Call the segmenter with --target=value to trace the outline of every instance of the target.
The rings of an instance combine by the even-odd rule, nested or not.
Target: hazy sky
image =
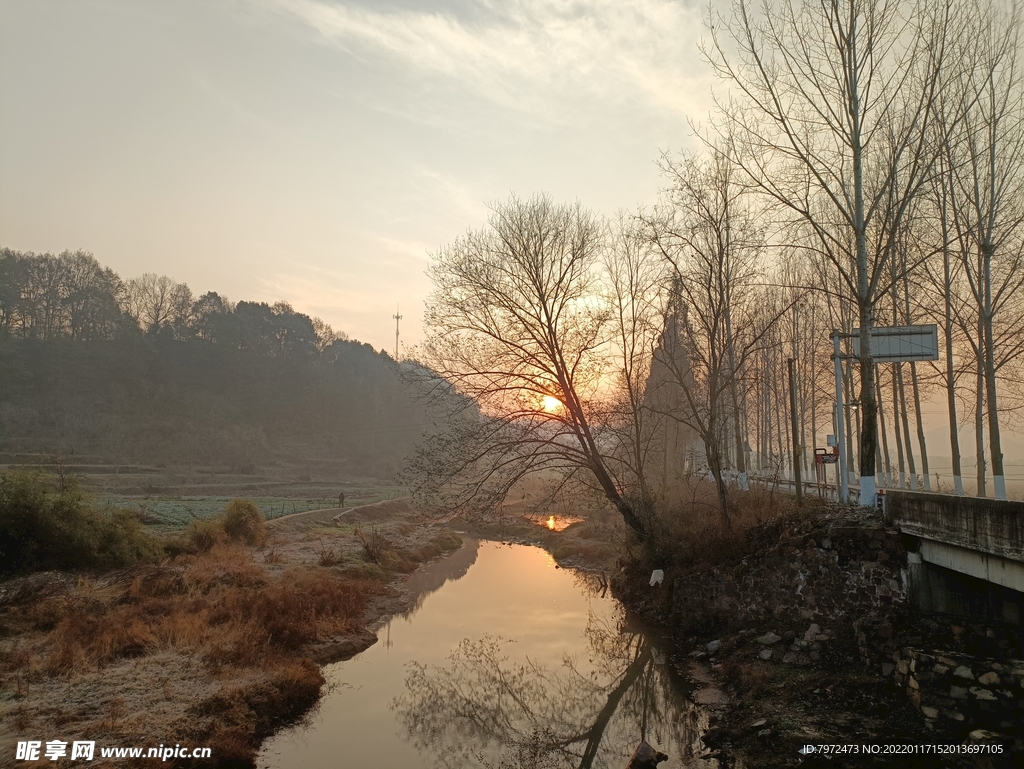
[[[697,52],[704,3],[663,0],[483,0],[342,2],[333,0],[0,0],[0,245],[37,252],[84,248],[126,278],[153,271],[236,299],[283,300],[374,346],[393,348],[395,303],[403,312],[403,341],[419,339],[428,254],[486,219],[486,203],[541,191],[609,213],[653,200],[661,183],[655,161],[660,151],[689,145],[687,116],[702,118],[709,110],[711,79]]]

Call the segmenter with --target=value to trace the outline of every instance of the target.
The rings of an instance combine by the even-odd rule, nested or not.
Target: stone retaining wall
[[[778,544],[740,561],[677,578],[673,581],[672,614],[681,623],[716,614],[740,622],[786,621],[819,618],[833,619],[873,612],[885,612],[907,601],[906,556],[898,531],[881,527],[880,521],[869,519],[861,523],[848,520],[828,521],[786,530]]]
[[[1012,729],[1024,714],[1021,697],[1024,680],[1024,660],[1009,660],[1006,664],[991,660],[979,660],[972,656],[947,652],[930,652],[907,648],[894,653],[892,664],[882,663],[882,673],[890,672],[896,684],[902,686],[927,719],[941,718],[988,726],[1002,730]]]
[[[1024,659],[1021,631],[1013,626],[914,611],[909,603],[907,556],[900,534],[877,518],[847,518],[792,527],[782,532],[778,543],[736,562],[675,578],[672,583],[672,613],[674,622],[683,629],[708,622],[744,627],[737,636],[750,638],[768,628],[773,629],[757,639],[756,655],[765,663],[799,666],[818,665],[834,640],[829,629],[854,628],[861,664],[903,689],[927,720],[945,733],[966,733],[979,728],[1021,740],[1017,724],[1024,724]]]

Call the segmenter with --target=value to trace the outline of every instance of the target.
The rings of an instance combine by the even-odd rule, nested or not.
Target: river
[[[642,737],[669,757],[660,769],[702,766],[700,736],[708,717],[687,698],[688,683],[676,675],[666,660],[657,638],[629,625],[620,604],[610,596],[601,576],[557,568],[549,553],[535,546],[468,540],[459,551],[414,573],[409,584],[415,599],[409,610],[380,628],[378,643],[353,658],[324,668],[329,688],[316,710],[303,723],[279,733],[264,745],[258,764],[262,769],[341,769],[373,766],[409,769],[502,769],[623,768]]]

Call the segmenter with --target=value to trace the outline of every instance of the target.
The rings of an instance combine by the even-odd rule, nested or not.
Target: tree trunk
[[[722,471],[721,450],[713,432],[710,436],[705,436],[704,441],[708,465],[714,480],[719,503],[720,517],[724,528],[731,530],[731,520],[728,509],[728,501],[727,490]]]
[[[951,299],[952,281],[948,246],[943,246],[944,286],[944,307],[947,407],[948,411],[952,468],[955,495],[964,496],[958,428],[955,385],[953,347],[953,324]],[[942,219],[944,244],[946,243],[945,217],[944,210]]]
[[[883,449],[884,461],[883,465],[884,469],[883,481],[883,485],[889,487],[893,486],[892,475],[892,467],[888,442],[887,429],[884,413],[880,382],[877,373],[877,365],[876,367],[876,396],[879,406],[878,412],[879,414],[880,436]]]
[[[908,488],[915,491],[918,487],[918,479],[912,446],[906,395],[906,390],[902,375],[902,364],[897,362],[899,396],[901,405],[901,423],[903,431],[903,435],[909,473],[908,478]]]
[[[852,393],[853,389],[851,373],[849,366],[844,366],[843,377],[844,401],[845,406],[844,408],[845,432],[847,456],[847,481],[849,481],[849,477],[853,463],[854,454],[854,424],[852,414],[853,410],[852,408],[853,402]]]
[[[926,444],[922,420],[919,382],[916,367],[916,362],[910,361],[912,394],[915,408],[915,418],[917,435],[921,453],[923,480],[924,491],[931,491]],[[912,316],[910,298],[910,289],[908,272],[904,271],[903,280],[904,287],[905,319],[908,325],[912,323]]]
[[[900,406],[898,386],[898,379],[896,371],[898,364],[893,362],[892,370],[893,421],[898,460],[899,483],[898,487],[902,489],[906,483],[906,477],[902,438],[900,428]]]
[[[913,396],[914,400],[917,435],[921,453],[923,480],[924,491],[929,492],[931,489],[926,442],[921,411],[921,403],[919,385],[916,369],[916,362],[910,362],[911,372]]]
[[[976,429],[977,475],[977,482],[978,486],[977,497],[987,497],[984,428],[984,369],[982,348],[979,340],[977,357],[976,396],[976,411],[975,415]]]
[[[1008,498],[1006,492],[997,403],[997,389],[994,354],[993,315],[991,289],[991,264],[994,247],[991,243],[985,243],[982,249],[984,257],[984,332],[983,342],[984,346],[984,369],[986,389],[990,453],[993,469],[994,495],[996,499],[1004,500]]]

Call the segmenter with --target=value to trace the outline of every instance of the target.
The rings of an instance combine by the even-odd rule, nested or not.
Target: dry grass
[[[68,611],[51,631],[44,668],[50,673],[69,672],[168,649],[197,653],[214,668],[230,665],[257,665],[334,634],[358,628],[368,596],[377,590],[374,583],[297,570],[286,571],[279,580],[273,580],[241,550],[220,545],[204,557],[194,557],[183,567],[150,568],[132,580],[117,601],[90,607],[89,611]]]
[[[639,548],[629,554],[632,561],[647,566],[685,571],[741,558],[776,539],[781,528],[811,514],[820,502],[817,498],[805,498],[804,508],[797,508],[794,497],[757,487],[745,492],[731,489],[729,496],[730,527],[725,526],[720,513],[714,485],[706,481],[698,481],[689,486],[679,497],[665,504],[648,521],[653,535]]]
[[[372,526],[367,532],[358,527],[353,530],[354,536],[360,540],[366,557],[373,563],[380,565],[386,565],[390,555],[394,553],[394,547],[390,540],[383,534],[377,526]]]
[[[351,578],[314,568],[291,568],[275,579],[240,546],[218,541],[206,553],[183,556],[163,566],[141,566],[108,576],[100,586],[84,580],[40,601],[27,592],[17,604],[3,606],[4,630],[16,629],[25,637],[0,651],[0,681],[20,698],[53,677],[69,677],[117,665],[122,660],[172,652],[202,661],[212,679],[236,682],[191,709],[204,718],[184,726],[195,741],[216,746],[218,758],[252,761],[255,748],[280,720],[297,717],[317,700],[324,681],[317,666],[307,657],[310,645],[360,628],[368,599],[382,589],[381,582]],[[126,715],[124,704],[111,699],[97,715],[102,731],[116,733]]]
[[[321,567],[329,568],[338,565],[342,560],[334,548],[328,548],[320,538],[320,552],[318,558],[318,562]]]
[[[225,533],[230,539],[254,546],[262,545],[266,540],[266,529],[264,516],[255,503],[247,499],[233,499],[227,505],[221,516]]]
[[[264,516],[257,506],[249,499],[232,499],[225,507],[220,516],[210,519],[199,519],[192,521],[181,538],[168,544],[166,548],[171,555],[179,555],[185,553],[195,554],[208,552],[217,545],[229,541],[242,543],[252,546],[261,546],[266,542],[267,534]]]
[[[402,519],[367,522],[358,539],[340,530],[318,531],[299,519],[273,526],[274,540],[255,548],[244,543],[264,541],[258,525],[233,529],[236,538],[229,537],[226,515],[212,521],[197,521],[165,550],[168,560],[85,576],[55,572],[33,574],[0,586],[0,686],[18,699],[0,706],[0,717],[21,731],[67,720],[71,733],[89,728],[116,742],[139,734],[140,724],[158,724],[179,739],[212,746],[221,762],[251,765],[255,748],[275,727],[304,713],[319,697],[324,681],[313,659],[343,636],[365,638],[363,621],[368,611],[377,611],[381,594],[396,571],[411,571],[417,564],[459,547],[461,540],[450,533],[425,530]],[[74,692],[74,707],[64,705]]]
[[[319,698],[324,679],[318,666],[308,659],[282,661],[269,670],[263,680],[255,685],[227,686],[188,709],[189,715],[199,726],[195,734],[196,742],[217,746],[216,755],[220,765],[250,765],[254,757],[253,745],[257,745],[279,725],[299,718]]]

